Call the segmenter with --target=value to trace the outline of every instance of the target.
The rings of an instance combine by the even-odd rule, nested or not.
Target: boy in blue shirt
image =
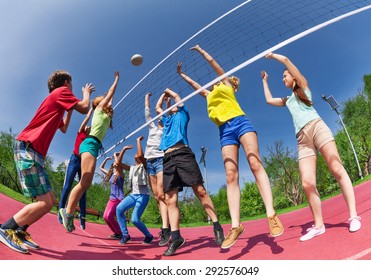
[[[194,193],[201,202],[205,210],[213,222],[215,239],[217,244],[221,245],[224,239],[224,235],[223,230],[219,222],[211,199],[204,187],[202,175],[196,160],[194,154],[188,145],[187,130],[190,118],[188,110],[182,102],[168,113],[170,115],[162,115],[162,121],[164,128],[159,149],[164,151],[163,168],[163,183],[166,203],[168,208],[168,212],[171,230],[171,241],[163,256],[171,256],[185,243],[185,239],[181,236],[179,227],[180,221],[180,210],[178,206],[178,193],[183,190],[183,187],[192,187]],[[177,93],[168,88],[164,92],[159,99],[156,106],[156,110],[158,114],[163,113],[162,105],[169,97],[176,103],[182,100]]]

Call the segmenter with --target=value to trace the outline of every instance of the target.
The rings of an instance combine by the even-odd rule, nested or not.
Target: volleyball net
[[[206,26],[178,47],[160,62],[141,79],[114,105],[113,130],[109,130],[103,142],[105,156],[132,136],[141,130],[147,127],[144,116],[144,98],[147,93],[151,91],[151,114],[155,122],[161,115],[156,115],[155,108],[156,102],[166,88],[170,88],[179,94],[184,102],[196,95],[203,89],[249,65],[255,61],[265,56],[268,52],[272,52],[288,44],[333,23],[371,8],[371,0],[307,0],[303,1],[291,0],[271,0],[267,1],[247,0],[218,18]],[[203,57],[189,49],[198,44],[211,55],[223,68],[227,72],[222,76],[218,77]],[[177,62],[182,62],[182,70],[203,87],[196,92],[176,73]],[[167,110],[163,114],[168,112],[175,104]]]

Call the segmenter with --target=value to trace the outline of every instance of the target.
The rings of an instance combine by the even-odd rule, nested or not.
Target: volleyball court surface
[[[144,260],[286,260],[371,260],[371,179],[355,187],[358,214],[362,217],[362,227],[357,233],[350,233],[348,229],[348,211],[343,197],[339,195],[323,201],[323,214],[327,233],[304,242],[299,241],[300,236],[305,233],[307,228],[312,227],[312,217],[308,207],[285,214],[280,214],[280,218],[284,225],[285,231],[281,236],[274,238],[268,234],[268,225],[266,219],[243,222],[245,231],[231,248],[224,250],[215,244],[212,225],[194,228],[181,228],[181,233],[187,242],[171,257],[161,256],[167,247],[158,246],[158,228],[149,229],[155,237],[151,245],[142,245],[143,236],[138,230],[130,225],[129,230],[132,240],[122,246],[118,241],[108,238],[111,233],[107,225],[87,223],[86,230],[79,229],[79,221],[75,220],[76,230],[72,233],[68,233],[58,221],[56,214],[48,214],[29,229],[34,240],[41,246],[41,250],[30,250],[29,254],[18,253],[8,248],[4,244],[0,244],[0,260]],[[0,194],[0,222],[2,222],[17,211],[22,208],[22,204],[10,198]],[[228,232],[230,225],[223,225],[225,236]]]

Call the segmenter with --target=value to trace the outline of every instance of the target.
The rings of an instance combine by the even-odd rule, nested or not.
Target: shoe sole
[[[238,238],[239,238],[239,236],[245,232],[245,228],[236,238],[233,243],[229,244],[231,245],[226,246],[222,247],[224,246],[221,246],[222,249],[227,249],[231,247],[236,243]]]
[[[280,234],[273,235],[272,233],[269,234],[273,237],[277,237],[283,234],[284,233],[284,229],[283,228],[282,232],[278,233]]]
[[[10,245],[1,233],[0,235],[0,242],[1,242],[8,247],[13,250],[20,253],[27,254],[29,253],[28,249],[22,250],[19,249]]]
[[[161,243],[161,241],[159,242],[159,246],[163,246],[167,245],[170,241],[170,237],[165,243]]]
[[[36,245],[38,246],[33,245],[29,245],[31,244],[24,242],[22,243],[28,247],[28,248],[38,250],[40,249],[40,246]]]
[[[319,233],[310,237],[311,238],[304,239],[302,239],[300,238],[301,243],[302,242],[307,241],[314,238],[315,237],[316,237],[325,233],[325,231],[320,233]]]

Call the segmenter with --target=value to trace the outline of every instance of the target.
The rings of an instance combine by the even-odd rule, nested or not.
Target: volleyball
[[[138,66],[142,64],[143,58],[140,54],[134,54],[131,59],[131,61],[134,66]]]

